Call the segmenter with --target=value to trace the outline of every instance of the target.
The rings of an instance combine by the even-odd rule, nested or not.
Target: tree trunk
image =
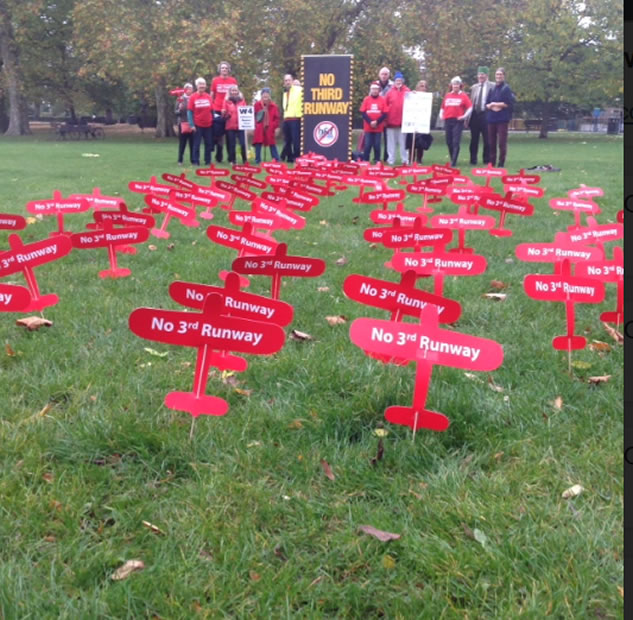
[[[543,102],[542,107],[542,115],[541,126],[539,134],[539,139],[547,139],[548,135],[549,120],[550,112],[550,106],[549,102]]]
[[[172,137],[176,135],[174,128],[174,120],[171,102],[168,98],[168,92],[163,80],[160,80],[155,89],[156,106],[157,114],[157,123],[155,137],[159,138],[164,137]]]
[[[4,0],[0,0],[0,57],[3,63],[2,68],[6,77],[5,82],[7,87],[9,108],[9,125],[4,135],[23,135],[31,133],[29,126],[27,108],[23,100],[21,89],[22,79],[19,58],[19,51],[15,39],[8,7]]]

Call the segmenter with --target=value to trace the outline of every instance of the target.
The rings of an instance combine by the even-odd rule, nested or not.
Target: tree
[[[541,102],[541,116],[542,122],[539,137],[546,138],[552,105],[560,103],[570,103],[582,107],[592,106],[615,97],[622,92],[622,77],[620,61],[620,50],[622,38],[622,5],[606,0],[526,0],[519,19],[507,33],[512,46],[512,52],[505,66],[508,71],[508,79],[519,99]]]
[[[107,81],[123,80],[128,83],[131,90],[153,97],[156,103],[157,115],[156,137],[174,136],[173,100],[168,95],[169,90],[198,75],[208,75],[212,57],[234,59],[232,54],[240,41],[236,27],[239,10],[222,1],[206,2],[199,0],[132,0],[122,3],[117,0],[85,0],[77,5],[74,12],[75,30],[75,42],[84,55],[86,61],[80,72],[84,75],[94,74]]]
[[[9,123],[4,135],[23,135],[30,134],[26,101],[24,95],[24,78],[20,55],[20,49],[15,34],[15,26],[24,15],[33,10],[35,4],[31,2],[20,3],[14,0],[0,0],[0,58],[2,62],[2,78],[5,84],[8,95],[9,113],[8,111]]]

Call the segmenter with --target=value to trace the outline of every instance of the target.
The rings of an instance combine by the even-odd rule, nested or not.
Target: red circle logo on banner
[[[313,136],[316,143],[322,147],[329,147],[336,143],[339,137],[339,131],[337,125],[330,121],[320,121],[315,127],[313,131]]]

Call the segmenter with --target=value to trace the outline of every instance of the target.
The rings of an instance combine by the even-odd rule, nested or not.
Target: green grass
[[[458,330],[499,341],[506,352],[503,366],[490,375],[504,392],[490,390],[487,372],[469,380],[460,370],[435,367],[427,404],[452,419],[446,433],[419,431],[413,443],[410,430],[383,422],[385,406],[412,403],[414,367],[386,366],[371,360],[349,341],[347,325],[328,326],[325,315],[384,317],[386,313],[346,300],[341,284],[351,272],[396,280],[382,265],[390,254],[361,240],[370,208],[350,202],[357,189],[321,202],[302,231],[277,233],[293,253],[324,258],[328,268],[321,278],[286,280],[281,297],[296,308],[292,327],[312,334],[313,342],[291,341],[275,357],[250,357],[248,371],[237,377],[247,396],[212,374],[206,392],[229,400],[230,412],[222,418],[198,418],[193,442],[189,441],[190,416],[164,408],[167,391],[191,389],[195,351],[139,340],[126,327],[130,311],[143,305],[178,309],[167,293],[174,278],[217,284],[217,271],[228,267],[236,252],[209,243],[204,228],[187,229],[172,221],[170,241],[154,240],[118,263],[133,270],[132,277],[103,282],[96,273],[108,266],[106,251],[79,251],[35,271],[43,293],[57,292],[61,303],[43,312],[55,325],[31,333],[14,326],[16,315],[0,315],[0,337],[16,354],[0,356],[0,468],[0,616],[4,618],[380,617],[403,618],[622,617],[622,569],[622,348],[611,341],[599,321],[600,311],[615,308],[615,287],[609,284],[603,305],[577,305],[577,332],[613,344],[610,352],[579,351],[573,357],[589,366],[568,374],[566,354],[552,350],[551,338],[565,331],[564,306],[530,300],[521,289],[524,274],[550,271],[550,265],[522,263],[513,257],[516,243],[547,240],[573,222],[572,215],[552,212],[546,202],[582,182],[605,188],[600,222],[613,221],[622,204],[622,143],[620,138],[558,133],[543,141],[526,134],[510,135],[508,168],[552,163],[563,172],[542,175],[547,192],[532,218],[508,217],[514,237],[502,239],[471,231],[466,240],[489,259],[485,276],[446,279],[445,294],[463,304]],[[127,191],[127,182],[176,171],[176,142],[142,138],[61,143],[42,137],[0,140],[0,211],[23,213],[26,201],[100,187],[103,193],[123,195],[131,209],[141,208],[142,198]],[[137,557],[147,568],[118,583],[109,578],[116,567]],[[22,230],[25,242],[43,238],[57,226],[50,218]],[[357,531],[365,523],[403,536],[384,544]],[[505,302],[482,299],[493,278],[509,283]],[[427,156],[428,163],[445,162],[446,149],[440,134]],[[374,429],[385,426],[384,458],[372,467],[378,441]],[[574,500],[563,500],[561,493],[576,482],[586,490]],[[67,218],[67,229],[82,230],[88,216]],[[268,294],[269,280],[253,278],[252,291]],[[608,383],[590,386],[587,376],[612,374]],[[329,462],[337,479],[326,479],[319,460]],[[146,519],[165,533],[157,536],[141,524]],[[165,359],[149,355],[146,346],[169,353]],[[7,248],[7,232],[0,230],[0,247]],[[212,223],[228,225],[223,210]],[[21,274],[2,280],[23,284]],[[455,212],[447,202],[435,211]]]

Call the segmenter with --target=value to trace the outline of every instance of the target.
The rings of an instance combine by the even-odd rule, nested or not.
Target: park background
[[[319,280],[289,280],[281,295],[296,308],[292,328],[308,333],[314,340],[289,340],[280,355],[251,359],[248,372],[237,376],[211,375],[207,392],[229,400],[231,408],[224,418],[198,419],[194,441],[189,441],[189,416],[163,407],[165,392],[191,386],[193,351],[154,344],[137,339],[127,328],[128,313],[141,305],[176,308],[166,291],[175,278],[217,284],[217,270],[228,267],[234,253],[208,242],[203,231],[171,225],[172,238],[139,246],[139,254],[118,261],[134,271],[128,279],[101,281],[96,274],[107,263],[106,251],[78,252],[37,271],[44,291],[60,294],[60,303],[44,312],[54,326],[29,333],[15,326],[15,315],[2,315],[0,455],[0,613],[5,617],[395,617],[464,618],[497,617],[616,618],[622,616],[622,349],[599,321],[599,312],[616,307],[614,285],[601,306],[577,306],[577,327],[595,346],[574,354],[571,373],[564,353],[553,351],[550,338],[564,331],[564,307],[530,300],[522,291],[523,276],[549,268],[516,260],[514,247],[524,241],[549,241],[573,222],[570,214],[553,212],[546,201],[584,183],[604,188],[599,222],[614,221],[623,203],[622,136],[569,131],[565,125],[542,141],[535,132],[510,134],[508,169],[551,163],[562,171],[542,174],[546,195],[531,218],[508,217],[514,237],[499,240],[475,231],[466,237],[490,263],[484,276],[446,280],[446,295],[463,303],[458,330],[497,340],[504,346],[505,362],[497,372],[467,374],[452,368],[435,369],[428,404],[452,419],[446,433],[418,432],[414,443],[409,429],[384,423],[385,406],[410,403],[415,369],[380,365],[349,343],[348,324],[357,317],[385,315],[344,298],[341,283],[351,273],[390,278],[383,265],[390,253],[362,241],[368,210],[353,203],[354,189],[325,200],[309,215],[306,229],[278,234],[293,253],[325,258],[328,269]],[[439,42],[434,53],[455,54],[433,66],[429,48],[424,64],[436,90],[458,71],[467,83],[480,63],[505,65],[514,90],[542,87],[534,77],[540,48],[569,50],[588,63],[576,74],[576,62],[560,72],[566,93],[583,93],[577,110],[617,107],[621,89],[619,24],[607,19],[621,9],[611,3],[585,3],[596,15],[595,44],[568,44],[541,3],[442,4],[394,3],[393,15],[372,2],[254,3],[243,8],[216,3],[174,2],[77,3],[75,18],[68,20],[73,4],[0,2],[3,17],[9,13],[22,60],[41,52],[38,72],[20,78],[23,101],[48,88],[55,46],[46,51],[47,35],[32,28],[57,22],[45,12],[66,6],[64,23],[116,56],[105,64],[121,72],[117,82],[104,78],[84,56],[68,75],[99,83],[98,92],[119,96],[133,108],[112,106],[113,113],[134,114],[144,97],[148,103],[182,81],[182,58],[190,61],[185,74],[213,76],[216,60],[228,59],[241,82],[280,84],[282,74],[299,66],[301,53],[355,53],[358,82],[372,79],[383,64],[396,68],[408,58],[393,33]],[[0,211],[24,214],[26,201],[99,188],[140,210],[143,200],[127,190],[128,181],[194,170],[176,167],[176,141],[162,130],[106,128],[106,140],[57,141],[45,122],[31,135],[0,138]],[[478,43],[517,34],[524,22],[532,24],[524,39],[547,33],[527,61],[514,63]],[[237,52],[257,43],[262,64],[282,49],[287,62],[274,62],[277,74],[251,72]],[[104,114],[107,105],[72,87],[77,117]],[[57,227],[53,218],[43,218],[21,232],[26,241],[42,239]],[[349,46],[351,32],[371,34],[365,75],[358,68],[363,49]],[[146,569],[118,582],[110,577],[130,559],[143,560]],[[387,544],[358,532],[361,524],[402,535]],[[424,163],[446,163],[445,148],[438,133]],[[504,9],[526,10],[520,25],[502,21]],[[592,19],[577,16],[576,36],[592,30]],[[546,3],[560,8],[559,23],[581,4]],[[83,230],[90,216],[67,218],[71,230]],[[169,47],[181,52],[173,66],[161,50]],[[267,294],[269,284],[254,278],[252,291]],[[574,484],[584,487],[580,495],[562,498]],[[501,291],[507,298],[498,302],[481,295]],[[313,34],[319,22],[335,39]],[[164,66],[169,65],[159,91],[154,88]],[[408,83],[416,77],[420,62],[414,59]],[[226,213],[219,212],[213,224],[226,225]],[[420,197],[409,196],[405,208],[413,209]],[[456,210],[446,200],[435,212]],[[343,323],[330,325],[325,316],[342,317]],[[7,248],[7,231],[0,231],[0,243]],[[464,24],[480,25],[477,37]],[[148,18],[160,6],[163,19]],[[86,7],[86,23],[76,21]]]

